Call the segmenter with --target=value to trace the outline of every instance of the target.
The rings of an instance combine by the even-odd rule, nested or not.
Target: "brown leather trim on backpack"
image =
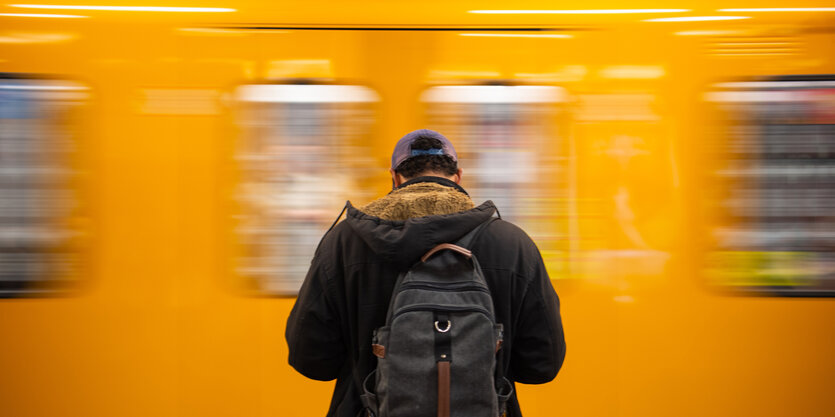
[[[450,417],[450,362],[446,361],[438,361],[438,406],[437,417]]]
[[[500,350],[503,344],[503,342],[502,340],[498,340],[496,343],[495,352],[496,353]]]
[[[386,350],[385,346],[378,344],[372,344],[372,352],[376,357],[381,358],[385,358]]]
[[[437,245],[428,252],[421,258],[421,262],[424,262],[438,251],[447,249],[455,251],[463,255],[468,258],[472,257],[472,252],[469,250],[460,246],[448,243],[445,243]]]

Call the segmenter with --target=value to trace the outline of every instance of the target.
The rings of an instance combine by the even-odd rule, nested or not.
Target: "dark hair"
[[[451,176],[457,174],[458,170],[457,162],[447,155],[418,155],[404,160],[395,170],[396,173],[401,175],[408,180],[422,175],[421,174],[433,172]],[[419,150],[440,149],[444,146],[441,141],[437,139],[428,137],[420,137],[413,142],[411,146],[411,150]]]

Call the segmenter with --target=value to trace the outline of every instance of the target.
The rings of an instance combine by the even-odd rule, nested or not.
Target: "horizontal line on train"
[[[226,26],[215,28],[220,29],[245,30],[323,30],[346,31],[446,31],[463,32],[478,31],[501,32],[552,32],[574,30],[585,30],[581,28],[555,28],[533,27],[415,27],[381,26]]]

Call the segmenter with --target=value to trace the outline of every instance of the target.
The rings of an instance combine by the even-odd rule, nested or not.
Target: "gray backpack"
[[[483,228],[495,219],[492,218],[470,232],[454,244],[446,243],[436,246],[427,253],[409,270],[398,277],[393,291],[385,325],[374,332],[372,350],[378,361],[377,368],[364,380],[362,400],[368,416],[386,417],[496,417],[504,415],[506,402],[512,393],[512,386],[497,368],[496,357],[503,340],[503,325],[496,323],[491,295],[477,260],[468,248]]]

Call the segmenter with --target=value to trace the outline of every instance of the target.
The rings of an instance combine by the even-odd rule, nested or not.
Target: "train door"
[[[352,85],[298,84],[254,84],[239,87],[235,94],[240,107],[240,123],[242,138],[236,152],[241,178],[236,194],[241,208],[237,231],[241,252],[237,272],[251,280],[251,285],[259,294],[295,295],[302,283],[319,240],[344,205],[346,195],[362,198],[358,183],[366,173],[368,153],[364,149],[373,118],[371,105],[378,100],[376,93],[368,87]]]
[[[81,145],[76,136],[79,106],[87,99],[86,87],[63,81],[22,77],[6,74],[0,76],[0,297],[38,296],[71,289],[78,283],[82,266],[84,242],[89,236],[87,207],[83,204],[81,182],[82,176],[78,152]]]
[[[569,248],[569,220],[571,185],[570,144],[564,127],[566,92],[561,87],[538,85],[450,85],[428,88],[422,95],[429,126],[455,138],[458,151],[462,156],[465,185],[475,201],[493,200],[503,217],[515,223],[528,232],[538,245],[549,270],[554,277],[565,277]]]
[[[835,217],[832,212],[835,207],[835,146],[832,142],[835,132],[835,78],[827,76],[791,76],[762,81],[719,83],[709,97],[720,113],[727,132],[712,144],[713,159],[720,161],[713,172],[711,203],[714,220],[710,233],[713,247],[707,261],[708,277],[712,285],[721,289],[764,294],[794,296],[835,296]]]
[[[664,66],[650,65],[611,65],[601,67],[597,72],[599,85],[591,85],[584,91],[579,91],[573,111],[574,137],[577,144],[578,171],[577,175],[579,224],[583,257],[578,259],[578,270],[585,277],[659,277],[663,275],[673,247],[679,237],[676,233],[676,221],[679,210],[677,195],[680,183],[673,139],[670,134],[670,111],[665,109],[659,79],[665,76]],[[616,285],[622,292],[631,284],[618,279]],[[611,80],[619,80],[618,85],[613,85]],[[650,282],[643,278],[634,282]]]

